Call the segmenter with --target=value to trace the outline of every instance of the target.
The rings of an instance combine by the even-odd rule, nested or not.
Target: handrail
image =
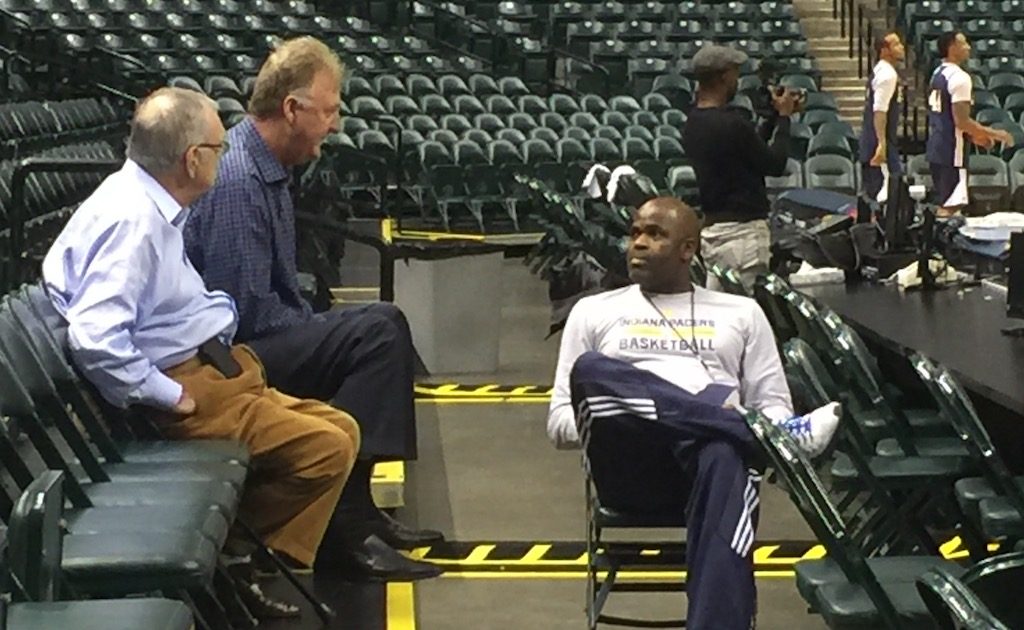
[[[380,291],[380,299],[384,302],[394,302],[394,253],[390,245],[380,238],[358,233],[352,230],[346,223],[322,216],[311,212],[296,210],[295,217],[299,221],[332,231],[347,240],[366,245],[376,250],[379,255]]]
[[[556,60],[555,57],[559,56],[579,62],[602,75],[604,90],[603,96],[607,97],[610,93],[611,83],[611,76],[608,69],[582,56],[565,49],[557,47],[553,45],[549,45],[547,52],[549,56],[549,63],[553,64]],[[553,78],[549,80],[549,84],[555,85]],[[558,86],[562,88],[567,86]]]
[[[24,226],[28,215],[26,206],[25,191],[28,176],[34,173],[52,172],[95,173],[107,173],[115,171],[123,165],[122,161],[103,159],[75,158],[55,158],[31,157],[20,160],[13,170],[11,184],[11,206],[8,218],[10,233],[8,246],[10,253],[10,266],[4,269],[4,281],[7,289],[13,288],[25,279],[22,273],[24,253]]]
[[[503,38],[508,37],[505,33],[494,28],[488,23],[473,17],[458,14],[447,7],[429,0],[409,0],[408,10],[410,17],[414,12],[413,5],[417,3],[429,7],[434,11],[443,13],[456,18],[469,25],[485,30],[489,35]],[[493,68],[495,64],[495,59],[488,60],[481,56],[461,48],[436,36],[429,38],[433,43],[441,45],[446,48],[458,51],[459,53],[490,64]],[[412,20],[406,30],[420,32],[412,28]]]

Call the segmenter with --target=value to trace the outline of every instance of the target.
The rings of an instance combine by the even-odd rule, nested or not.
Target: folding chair
[[[16,602],[0,598],[0,628],[26,629],[74,628],[78,630],[105,630],[111,628],[151,628],[157,630],[191,630],[194,622],[187,606],[177,601],[149,597],[117,600],[59,601],[67,588],[61,568],[64,540],[61,530],[61,516],[63,504],[62,473],[49,471],[30,484],[15,505],[10,518],[10,529],[0,537],[4,566],[0,567],[5,589]]]
[[[1024,579],[1024,552],[1014,551],[984,559],[970,568],[959,578],[981,601],[995,616],[1010,628],[1024,628],[1024,608],[1020,601],[1020,585]]]
[[[1014,477],[1002,459],[967,395],[948,369],[935,364],[919,352],[913,356],[912,362],[919,376],[947,414],[982,476],[963,477],[955,483],[955,494],[962,511],[989,537],[1003,539],[1010,545],[1024,538],[1024,477]]]
[[[587,595],[586,610],[589,630],[594,630],[601,624],[630,627],[683,628],[686,624],[685,619],[647,619],[623,617],[604,613],[604,608],[612,592],[641,592],[645,593],[686,592],[686,578],[675,580],[662,579],[637,582],[619,582],[620,573],[632,570],[655,571],[685,571],[684,550],[681,544],[682,534],[670,541],[653,542],[649,539],[629,541],[618,537],[612,539],[605,534],[607,529],[685,528],[685,515],[681,513],[628,513],[601,506],[584,454],[584,469],[586,474],[587,528]],[[643,549],[652,547],[663,549],[662,553],[652,557],[642,554]]]
[[[876,448],[879,455],[919,454],[916,439],[920,437],[938,437],[951,436],[952,431],[947,420],[934,410],[908,407],[901,402],[902,394],[887,384],[879,369],[876,361],[856,332],[831,311],[819,307],[805,297],[794,291],[789,291],[782,296],[791,306],[790,312],[796,321],[800,337],[806,339],[827,362],[836,382],[853,394],[849,401],[854,418],[863,428],[869,439],[878,443]],[[953,440],[929,444],[933,454],[963,455],[962,448]]]
[[[973,558],[979,559],[984,552],[980,534],[971,521],[965,517],[951,490],[957,479],[976,474],[977,466],[967,457],[962,445],[947,437],[939,437],[953,430],[946,416],[929,410],[910,410],[900,405],[878,370],[877,365],[859,337],[849,326],[828,324],[832,329],[832,341],[848,386],[858,397],[851,410],[856,421],[870,440],[878,440],[875,449],[878,456],[870,459],[868,464],[872,473],[898,500],[902,508],[913,508],[924,522],[939,528],[958,528],[967,542]],[[861,473],[847,455],[838,455],[830,470],[833,482],[837,487],[856,486],[861,482]],[[937,438],[926,443],[925,437]]]
[[[938,630],[1011,630],[1008,626],[1002,623],[966,585],[943,568],[933,568],[918,577],[916,582],[919,594],[937,623]]]
[[[906,458],[894,472],[887,467],[893,460],[882,460],[875,456],[872,446],[857,423],[850,418],[845,403],[848,397],[838,389],[814,350],[802,339],[794,338],[784,344],[782,355],[787,374],[798,381],[800,391],[804,393],[808,407],[816,408],[835,400],[843,401],[845,418],[839,425],[837,448],[842,454],[838,459],[853,467],[853,474],[841,476],[830,490],[837,498],[837,510],[847,523],[850,536],[866,554],[921,553],[937,553],[938,547],[920,519],[917,502],[903,500],[889,486],[900,485],[901,477],[911,474],[916,466],[919,476],[930,470],[929,460],[922,458]]]
[[[820,614],[830,628],[888,628],[892,630],[935,628],[930,613],[918,594],[914,582],[918,575],[935,566],[945,567],[959,576],[963,570],[954,563],[941,558],[924,556],[868,558],[850,535],[846,523],[828,497],[824,486],[806,458],[787,433],[776,427],[757,411],[746,414],[748,424],[767,454],[776,472],[783,481],[792,500],[827,551],[826,559],[799,561],[796,565],[798,590],[814,611]]]
[[[791,290],[785,280],[773,273],[759,275],[755,280],[753,288],[753,296],[768,319],[778,343],[782,343],[792,338],[798,334],[796,327],[787,305],[780,297],[784,291]]]
[[[708,273],[716,278],[724,290],[729,293],[746,297],[750,297],[750,294],[734,270],[729,268],[724,268],[716,264],[712,264],[708,269]]]
[[[909,408],[901,403],[901,394],[888,385],[879,371],[877,364],[858,334],[829,309],[818,305],[792,289],[781,279],[767,277],[757,288],[769,294],[776,309],[786,314],[798,336],[810,345],[823,362],[839,389],[832,393],[832,400],[840,398],[879,455],[965,455],[963,448],[955,439],[942,436],[950,433],[947,420],[931,409]]]

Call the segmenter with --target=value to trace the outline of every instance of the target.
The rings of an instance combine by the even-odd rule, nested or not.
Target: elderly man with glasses
[[[283,42],[271,53],[258,74],[248,106],[249,116],[228,132],[231,147],[222,159],[214,189],[194,204],[185,232],[188,255],[210,288],[224,290],[238,302],[240,339],[252,347],[266,368],[269,382],[289,394],[323,400],[353,415],[361,426],[363,446],[316,561],[317,570],[340,570],[362,579],[406,581],[439,575],[438,567],[400,555],[394,548],[412,548],[441,539],[440,532],[409,529],[376,508],[370,490],[372,467],[378,461],[415,459],[416,439],[413,393],[414,354],[408,322],[394,305],[382,303],[315,314],[300,293],[297,275],[296,232],[289,169],[317,158],[324,138],[339,130],[343,66],[334,51],[310,36]]]

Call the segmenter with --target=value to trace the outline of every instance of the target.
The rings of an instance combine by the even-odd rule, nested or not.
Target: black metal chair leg
[[[238,591],[238,587],[234,581],[223,566],[218,565],[213,576],[213,583],[218,599],[224,607],[233,627],[240,628],[251,628],[259,626],[259,622],[251,613],[240,597]]]
[[[273,550],[266,546],[255,532],[245,523],[236,518],[235,524],[257,545],[258,552],[267,556],[278,570],[305,600],[309,602],[324,625],[328,625],[337,615],[333,609],[310,592],[308,588],[299,581],[292,571],[276,554]]]
[[[232,625],[224,608],[212,591],[210,585],[203,588],[189,590],[190,594],[198,609],[206,620],[206,622],[210,630],[234,630]]]
[[[213,630],[213,628],[206,618],[196,601],[186,589],[168,594],[170,598],[179,600],[188,606],[193,615],[196,630]]]

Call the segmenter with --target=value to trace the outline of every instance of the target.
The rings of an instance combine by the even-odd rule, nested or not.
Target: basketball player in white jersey
[[[929,134],[926,151],[934,184],[935,200],[939,207],[936,213],[939,218],[946,218],[959,212],[968,202],[966,140],[986,149],[991,148],[996,141],[1008,145],[1013,144],[1013,137],[1009,132],[984,126],[971,118],[972,92],[972,78],[960,67],[970,56],[971,47],[963,33],[958,30],[941,34],[938,40],[938,50],[944,61],[932,74],[929,98]]]

